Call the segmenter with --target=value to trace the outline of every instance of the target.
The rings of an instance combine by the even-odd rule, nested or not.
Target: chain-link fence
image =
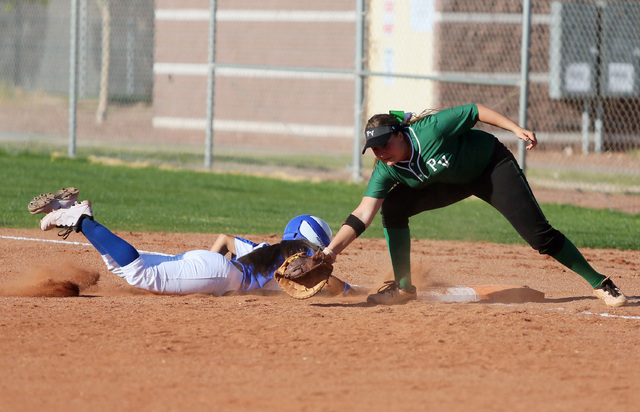
[[[359,156],[360,132],[364,121],[373,114],[393,109],[418,112],[474,102],[492,107],[536,132],[541,144],[526,156],[526,172],[537,193],[564,190],[579,198],[588,193],[606,202],[621,201],[624,210],[640,214],[640,1],[533,2],[510,0],[449,1],[423,0],[342,1],[174,0],[0,0],[0,138],[4,146],[109,158],[198,167],[343,179],[366,178],[373,158]],[[516,152],[518,144],[510,133],[488,128]],[[520,111],[524,77],[528,97],[524,114]],[[527,67],[522,68],[524,34],[528,40]]]

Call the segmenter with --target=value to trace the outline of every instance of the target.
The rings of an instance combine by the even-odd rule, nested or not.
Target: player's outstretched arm
[[[340,253],[352,242],[356,239],[358,235],[353,228],[346,224],[343,225],[338,232],[333,238],[329,246],[322,251],[328,256],[329,256],[331,261],[335,261],[336,256]],[[366,229],[370,224],[382,205],[384,199],[378,199],[364,196],[360,204],[352,213],[353,216],[358,218],[364,225]]]
[[[481,104],[476,104],[478,111],[478,115],[479,121],[513,132],[518,138],[528,143],[526,149],[530,150],[537,145],[537,139],[534,132],[523,128],[505,116]]]

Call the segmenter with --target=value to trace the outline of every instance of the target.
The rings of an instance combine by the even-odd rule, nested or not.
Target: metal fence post
[[[212,169],[213,163],[213,138],[214,132],[213,128],[214,110],[215,65],[215,46],[216,20],[217,0],[210,0],[208,43],[207,85],[206,130],[205,155],[204,166],[207,169]]]
[[[365,0],[356,0],[356,17],[355,21],[356,27],[355,33],[356,37],[355,42],[355,49],[354,86],[355,91],[354,104],[354,126],[353,147],[351,171],[351,180],[357,182],[361,180],[361,167],[362,161],[360,139],[361,141],[362,118],[362,114],[364,95],[364,75],[363,71],[364,53],[364,30],[365,8]]]
[[[521,53],[520,86],[519,113],[519,125],[524,128],[527,128],[527,111],[528,97],[529,75],[529,54],[530,42],[531,20],[531,5],[530,0],[523,0],[522,34]],[[526,141],[518,140],[518,161],[523,171],[526,171]]]
[[[78,21],[78,63],[77,67],[78,75],[78,89],[77,94],[81,100],[87,97],[87,73],[88,51],[89,48],[87,43],[88,39],[88,9],[87,0],[79,0]]]
[[[70,62],[69,93],[69,103],[68,112],[69,131],[68,154],[72,158],[76,156],[76,126],[77,92],[77,63],[78,47],[77,43],[78,21],[78,0],[71,0],[70,27]]]

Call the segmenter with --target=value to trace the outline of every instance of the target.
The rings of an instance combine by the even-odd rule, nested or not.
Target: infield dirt
[[[582,249],[595,268],[609,275],[632,300],[630,306],[610,309],[595,298],[585,280],[526,246],[416,240],[412,243],[414,280],[421,291],[436,287],[498,284],[529,287],[545,293],[545,300],[507,304],[486,302],[447,303],[421,300],[398,306],[368,306],[365,295],[342,299],[321,294],[300,302],[283,295],[249,295],[218,298],[204,295],[160,296],[136,290],[106,270],[98,253],[77,233],[67,239],[78,244],[32,241],[8,237],[58,240],[56,233],[31,230],[2,229],[0,243],[0,368],[0,410],[86,411],[91,410],[145,411],[174,410],[207,411],[410,411],[558,411],[635,410],[640,402],[640,350],[637,339],[640,334],[640,251]],[[334,274],[349,282],[374,289],[393,276],[384,240],[359,239],[339,257]],[[171,253],[209,247],[217,235],[116,232],[141,250]],[[278,236],[245,236],[257,241],[278,242]],[[49,297],[56,294],[74,295],[68,284],[77,285],[79,296]]]

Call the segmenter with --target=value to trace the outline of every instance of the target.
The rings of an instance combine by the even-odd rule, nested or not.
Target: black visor
[[[400,125],[385,125],[383,126],[379,126],[368,129],[365,130],[366,143],[363,149],[362,154],[364,154],[367,148],[381,146],[385,145],[393,134],[400,130]]]

